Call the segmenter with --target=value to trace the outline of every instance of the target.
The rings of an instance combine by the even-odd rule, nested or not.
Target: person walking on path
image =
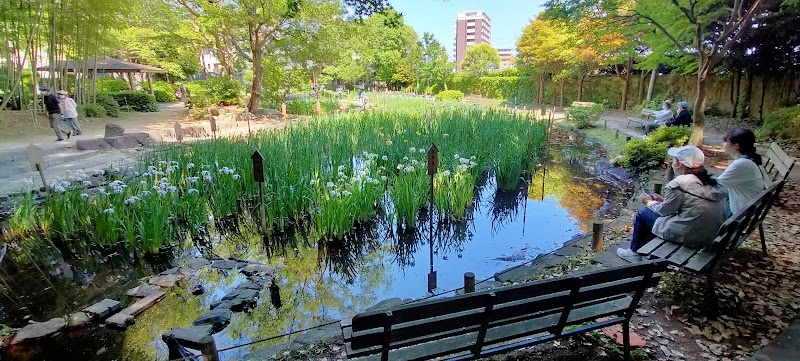
[[[753,199],[772,183],[761,167],[762,160],[760,155],[756,153],[755,143],[756,137],[752,131],[742,128],[738,128],[727,133],[723,139],[723,148],[726,154],[734,159],[725,170],[725,171],[716,178],[718,182],[728,190],[731,215],[741,210]]]
[[[54,130],[57,137],[57,141],[63,141],[64,137],[63,132],[61,126],[61,118],[62,116],[60,106],[57,97],[53,94],[49,88],[43,86],[38,89],[43,92],[45,98],[43,98],[45,107],[48,113],[51,127]]]
[[[633,222],[633,232],[629,249],[618,248],[616,253],[619,257],[629,261],[637,261],[641,258],[636,251],[656,237],[694,247],[703,247],[709,245],[728,216],[727,191],[713,179],[704,167],[705,156],[699,148],[690,145],[678,148],[670,148],[667,153],[673,157],[672,167],[678,176],[666,185],[664,197],[656,194],[644,195],[640,200],[646,205],[638,211]]]
[[[74,100],[70,98],[65,90],[61,90],[58,92],[58,96],[62,117],[63,115],[63,120],[66,124],[68,130],[67,137],[69,138],[73,132],[77,135],[81,135],[82,131],[77,118],[78,117],[77,106]]]

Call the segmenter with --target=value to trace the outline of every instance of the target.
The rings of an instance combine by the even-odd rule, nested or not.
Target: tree
[[[452,73],[452,68],[449,62],[445,47],[436,40],[432,34],[425,32],[419,46],[422,48],[423,63],[420,77],[426,81],[426,86],[433,84],[442,84],[442,87],[446,89],[446,84],[449,77]]]
[[[707,93],[710,77],[715,68],[728,53],[734,45],[746,39],[754,21],[763,17],[763,10],[768,6],[777,3],[777,0],[728,0],[723,2],[699,0],[602,0],[551,0],[545,5],[549,10],[557,15],[575,18],[592,17],[606,17],[622,25],[635,26],[646,26],[655,29],[658,36],[650,45],[655,49],[662,49],[669,43],[674,51],[695,57],[697,79],[694,106],[694,124],[690,142],[693,146],[702,144]]]
[[[462,69],[468,72],[478,76],[482,75],[491,70],[499,68],[500,60],[497,50],[487,43],[482,43],[467,47],[462,64]]]
[[[532,69],[539,74],[538,80],[539,84],[537,90],[537,104],[544,103],[543,94],[544,81],[547,74],[553,74],[562,77],[572,61],[577,40],[574,32],[568,31],[566,23],[556,20],[548,20],[539,16],[526,27],[517,42],[519,57],[519,63]],[[562,92],[562,103],[563,101],[563,90]]]

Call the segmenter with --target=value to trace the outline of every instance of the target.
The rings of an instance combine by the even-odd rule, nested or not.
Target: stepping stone
[[[308,346],[316,344],[322,341],[334,339],[341,334],[341,327],[338,322],[332,324],[312,329],[297,337],[294,342]]]
[[[131,297],[142,298],[148,296],[153,293],[159,292],[161,288],[159,286],[146,284],[145,285],[141,285],[133,288],[127,291],[126,294]]]
[[[626,265],[630,265],[631,263],[619,257],[616,253],[616,246],[608,249],[592,257],[592,262],[602,264],[603,266],[610,267]]]
[[[105,323],[110,326],[121,328],[125,328],[129,325],[134,323],[134,316],[138,315],[162,300],[167,296],[163,291],[157,291],[139,300],[106,320]]]
[[[246,282],[237,286],[238,289],[250,289],[258,291],[262,289],[264,287],[263,286],[257,283],[253,282]]]
[[[48,337],[64,329],[67,325],[67,321],[63,318],[54,318],[45,322],[34,323],[26,326],[17,332],[11,344],[16,345],[29,340],[36,340]]]
[[[232,301],[219,301],[212,303],[210,307],[211,310],[222,309],[231,309],[232,305]]]
[[[211,267],[218,269],[229,270],[235,268],[237,264],[237,262],[232,260],[216,260],[212,262]]]
[[[174,287],[178,279],[182,277],[176,274],[170,274],[168,275],[162,275],[153,277],[149,280],[149,284],[159,286],[163,288],[169,288]]]
[[[159,273],[159,275],[167,275],[178,274],[179,272],[179,268],[175,267]]]
[[[83,310],[89,314],[100,319],[103,319],[116,312],[122,308],[121,302],[109,299],[105,299]]]
[[[187,261],[187,267],[191,268],[196,270],[209,265],[212,263],[208,260],[204,258],[194,258]]]
[[[67,323],[68,328],[74,328],[81,327],[90,321],[90,317],[84,312],[76,312],[69,316]]]
[[[258,295],[258,291],[252,289],[242,288],[238,288],[226,295],[221,299],[223,301],[239,299],[255,299]]]
[[[104,138],[119,136],[123,135],[125,131],[124,127],[121,126],[116,124],[110,123],[105,125],[105,129]]]
[[[531,267],[535,267],[539,269],[543,269],[550,268],[554,267],[564,262],[565,259],[556,255],[551,254],[539,257],[533,260]]]
[[[257,264],[249,264],[243,268],[242,268],[241,272],[246,275],[249,276],[257,275],[262,276],[272,276],[276,270],[274,268],[269,266]]]
[[[191,326],[184,328],[173,328],[167,333],[162,336],[162,340],[166,340],[170,335],[176,338],[176,339],[182,346],[196,350],[200,349],[203,344],[206,337],[211,337],[213,327],[210,325],[201,325],[199,326]]]
[[[230,309],[219,308],[219,309],[212,310],[205,313],[198,317],[193,323],[194,326],[207,325],[212,325],[212,333],[216,333],[224,329],[230,322],[232,314]]]
[[[79,150],[101,150],[99,149],[107,150],[112,149],[112,146],[103,139],[82,139],[76,141],[76,148]]]
[[[583,252],[583,248],[573,247],[564,247],[554,252],[555,255],[566,257],[571,257]]]

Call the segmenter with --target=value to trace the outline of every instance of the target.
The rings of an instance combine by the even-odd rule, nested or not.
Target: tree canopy
[[[496,49],[487,43],[482,43],[467,47],[462,64],[462,69],[470,73],[477,74],[483,74],[491,70],[498,69],[500,62],[500,58]]]

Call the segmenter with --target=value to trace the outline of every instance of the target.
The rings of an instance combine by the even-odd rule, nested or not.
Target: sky
[[[390,0],[391,5],[404,15],[405,23],[414,28],[420,38],[426,32],[432,33],[436,39],[446,47],[448,55],[452,58],[453,54],[454,27],[457,12],[475,10],[484,11],[491,19],[492,31],[491,35],[492,45],[496,48],[516,48],[516,40],[521,34],[523,28],[529,24],[530,20],[543,10],[542,5],[546,0],[398,0]]]

